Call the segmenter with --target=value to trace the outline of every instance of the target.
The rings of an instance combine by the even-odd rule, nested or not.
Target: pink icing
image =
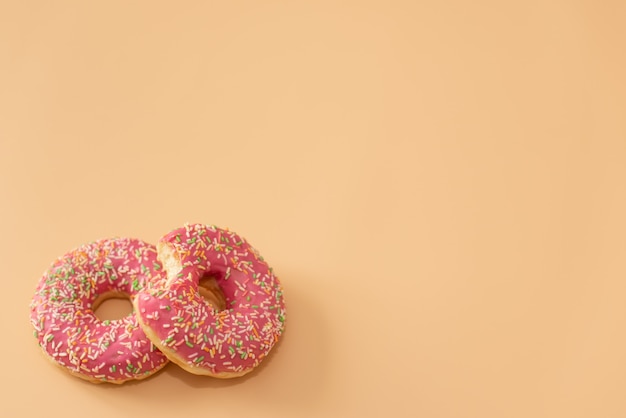
[[[165,277],[162,267],[157,261],[155,247],[136,239],[107,239],[84,245],[57,259],[41,279],[31,303],[31,322],[35,330],[34,334],[45,354],[55,362],[75,373],[90,380],[107,381],[118,383],[128,380],[146,377],[167,364],[167,359],[148,339],[138,324],[137,318],[132,314],[118,320],[104,321],[97,318],[91,308],[98,295],[111,291],[125,292],[132,297],[147,286],[150,281],[161,279]]]
[[[161,345],[172,350],[190,366],[208,370],[213,374],[228,373],[245,373],[258,365],[276,343],[284,329],[285,309],[281,286],[272,270],[254,248],[237,234],[216,227],[194,224],[172,231],[160,240],[159,247],[164,244],[172,246],[180,261],[183,269],[177,274],[168,271],[169,280],[139,294],[135,303],[142,322],[152,330],[160,340]],[[203,299],[198,290],[199,280],[205,275],[214,276],[226,299],[226,310],[218,311]]]

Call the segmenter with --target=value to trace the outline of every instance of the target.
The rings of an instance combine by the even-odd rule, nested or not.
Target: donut
[[[166,279],[162,266],[157,260],[155,246],[136,239],[116,238],[100,240],[83,245],[58,258],[43,275],[38,284],[30,305],[30,320],[34,328],[34,335],[45,355],[55,364],[64,368],[76,376],[95,383],[106,382],[118,384],[135,379],[143,379],[153,374],[167,364],[168,360],[149,340],[139,325],[136,316],[132,313],[118,320],[101,320],[93,312],[101,302],[112,297],[133,297],[151,283]]]
[[[190,373],[221,378],[231,378],[244,375],[257,367],[275,345],[285,329],[285,308],[282,286],[273,271],[259,254],[245,239],[233,232],[213,226],[198,224],[187,224],[161,238],[157,245],[158,258],[162,262],[168,278],[155,287],[143,290],[134,300],[135,311],[141,326],[152,342],[172,361]],[[226,305],[222,310],[203,298],[201,283],[215,279],[219,292],[213,289],[212,294],[219,293]]]

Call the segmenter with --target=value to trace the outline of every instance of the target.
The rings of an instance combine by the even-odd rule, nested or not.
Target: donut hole
[[[107,321],[118,320],[130,315],[133,311],[131,300],[129,295],[123,292],[115,291],[111,291],[98,296],[94,302],[92,308],[97,318],[103,321]]]
[[[226,301],[223,293],[214,276],[210,275],[204,275],[199,281],[198,286],[198,290],[201,296],[212,306],[219,311],[226,309]]]

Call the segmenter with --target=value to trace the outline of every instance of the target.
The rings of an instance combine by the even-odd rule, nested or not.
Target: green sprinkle
[[[106,326],[110,325],[110,320],[105,320],[104,319],[103,324]]]
[[[182,278],[183,277],[183,273],[182,272],[178,272],[180,273],[177,273],[177,277]]]
[[[135,253],[136,258],[140,259],[141,257],[141,252],[138,248],[137,250],[136,248]]]
[[[187,244],[194,244],[196,241],[196,237],[193,237],[187,240]]]
[[[251,299],[249,295],[247,296],[246,297],[246,301],[248,301],[248,303]]]
[[[165,341],[166,344],[172,342],[174,338],[173,336],[169,336]]]
[[[203,359],[204,361],[204,356],[199,356],[201,357],[197,357],[194,361],[196,363],[198,363],[202,361]]]
[[[116,281],[118,277],[116,276],[118,275],[112,274],[111,273],[110,280],[112,281]]]
[[[195,329],[198,328],[198,323],[196,322],[195,321],[191,327],[191,329]]]
[[[284,316],[283,315],[279,315],[278,318],[280,322],[284,322],[285,320]]]
[[[213,335],[214,333],[213,328],[211,327],[209,327],[209,334]]]
[[[187,341],[185,341],[185,344],[189,347],[193,348],[194,346],[191,342]]]
[[[47,343],[48,342],[52,341],[54,337],[53,335],[49,335],[46,339]]]
[[[180,234],[177,234],[176,237],[175,236],[177,242],[181,242]]]
[[[154,270],[160,270],[161,267],[159,263],[155,262],[154,261],[153,266]]]
[[[260,307],[257,305],[251,305],[252,308],[257,309]]]
[[[232,355],[233,354],[235,353],[235,349],[231,346],[229,346],[229,351]]]
[[[208,338],[206,334],[203,334],[203,336],[204,342],[208,342]],[[212,329],[210,329],[211,334],[212,333]]]
[[[138,279],[134,279],[136,280],[133,280],[132,285],[132,289],[135,290],[139,290],[140,288],[139,280]]]
[[[33,333],[33,334],[36,339],[38,337],[38,333],[35,329]]]
[[[117,369],[116,366],[117,365],[113,365],[110,367],[110,371],[113,373],[115,373]]]
[[[242,346],[242,342],[240,339],[239,341],[237,341],[236,345],[238,346],[236,347],[240,347]]]
[[[168,305],[166,305],[165,308],[167,311],[170,311],[171,309],[172,308]]]
[[[240,355],[241,359],[245,359],[247,357],[247,353],[246,352],[242,352]]]
[[[183,323],[184,319],[183,317],[179,317],[177,320],[177,322],[181,323],[182,321]]]

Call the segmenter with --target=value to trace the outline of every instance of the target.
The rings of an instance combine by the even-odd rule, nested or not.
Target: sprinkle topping
[[[119,383],[151,374],[167,364],[167,358],[153,346],[138,324],[136,317],[132,314],[118,320],[99,320],[92,309],[94,302],[98,296],[111,291],[126,293],[132,298],[138,291],[147,287],[149,282],[163,280],[164,274],[157,261],[155,247],[136,239],[106,239],[83,245],[56,260],[40,280],[30,306],[31,312],[31,322],[35,330],[34,334],[45,354],[58,364],[89,380]]]
[[[157,345],[174,353],[191,368],[207,369],[211,374],[242,374],[253,369],[266,357],[284,330],[285,312],[282,288],[278,279],[256,250],[237,234],[214,226],[191,224],[171,232],[160,240],[158,248],[169,247],[177,261],[174,266],[164,262],[169,268],[167,280],[141,292],[135,300],[136,310],[141,317],[142,325],[149,328],[159,339]],[[202,298],[198,290],[199,282],[206,274],[215,278],[224,295],[227,309],[219,311]]]

